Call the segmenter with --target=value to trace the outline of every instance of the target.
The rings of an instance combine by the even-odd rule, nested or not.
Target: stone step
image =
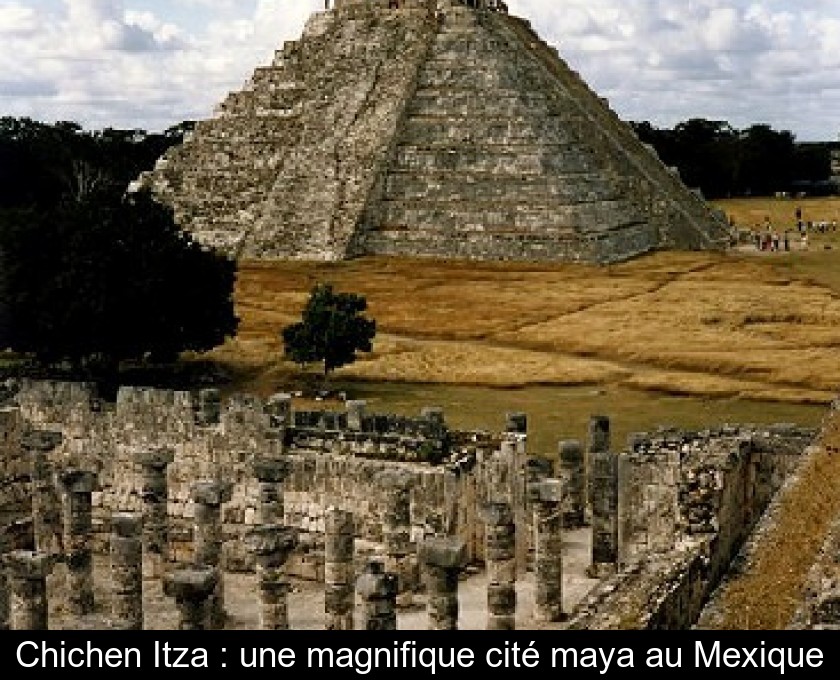
[[[369,252],[387,256],[411,256],[421,252],[426,257],[457,258],[489,260],[564,261],[613,262],[619,249],[613,245],[616,239],[621,241],[624,254],[640,254],[649,250],[654,241],[646,224],[629,224],[606,237],[593,238],[580,233],[524,233],[513,231],[483,232],[450,234],[442,239],[441,233],[402,229],[388,229],[366,234],[365,246]]]
[[[475,142],[492,145],[506,143],[538,143],[543,141],[552,144],[571,143],[574,138],[568,125],[564,125],[564,120],[551,117],[537,120],[524,116],[516,118],[477,118],[430,116],[411,116],[403,124],[404,137],[416,145],[435,143],[467,144]]]
[[[727,237],[726,228],[722,221],[718,223],[709,206],[685,188],[679,180],[641,143],[629,127],[624,124],[603,98],[598,97],[576,72],[572,71],[529,27],[519,20],[511,20],[496,25],[509,34],[518,34],[526,48],[522,55],[531,53],[543,63],[543,77],[549,74],[573,99],[579,110],[585,111],[589,119],[603,130],[601,149],[603,153],[614,158],[622,157],[619,162],[624,163],[630,171],[643,173],[659,195],[659,200],[670,204],[682,217],[682,223],[695,233],[700,240]],[[684,233],[681,238],[687,241],[695,237]]]
[[[602,168],[585,149],[570,149],[569,153],[550,153],[536,147],[524,147],[520,150],[502,147],[490,150],[471,150],[447,148],[429,150],[412,147],[401,147],[398,151],[391,169],[394,172],[407,172],[444,171],[470,173],[491,173],[503,175],[542,175],[557,172],[563,174],[593,172]]]
[[[576,200],[586,202],[619,198],[619,190],[597,173],[572,173],[550,176],[502,176],[486,173],[474,173],[466,176],[462,173],[455,174],[446,172],[433,174],[395,173],[389,174],[385,189],[385,198],[389,200],[420,200],[437,201],[462,200],[485,201],[515,198],[519,201],[528,200],[556,201],[567,202]]]
[[[420,77],[418,85],[422,88],[485,90],[489,88],[497,88],[509,90],[521,96],[521,89],[517,91],[517,73],[513,70],[503,70],[487,68],[486,64],[478,60],[472,65],[453,61],[449,68],[440,67],[436,68],[426,67]]]
[[[419,91],[408,107],[408,114],[424,116],[439,115],[478,118],[486,117],[507,118],[520,117],[527,114],[534,117],[543,117],[552,115],[554,111],[545,95],[533,92],[517,96],[507,95],[503,92],[497,96],[490,96],[486,90],[482,97],[478,90],[474,92],[455,91],[435,93]],[[566,115],[564,110],[561,114]]]
[[[509,200],[480,203],[476,201],[449,201],[433,202],[383,201],[381,212],[383,225],[401,225],[440,229],[477,230],[506,227],[519,230],[576,229],[583,231],[595,231],[606,230],[632,222],[640,221],[641,217],[626,200],[595,201],[590,203],[567,204],[562,202],[517,203],[512,196]]]

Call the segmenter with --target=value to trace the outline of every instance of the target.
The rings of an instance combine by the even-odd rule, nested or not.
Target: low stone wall
[[[286,484],[285,522],[307,534],[322,534],[325,510],[333,504],[355,513],[359,537],[379,542],[390,492],[388,475],[397,472],[407,477],[411,491],[411,545],[422,537],[445,529],[463,536],[470,560],[483,559],[483,533],[477,518],[480,507],[491,495],[513,500],[516,477],[511,471],[519,459],[514,448],[503,456],[498,451],[501,438],[479,433],[449,433],[439,409],[426,409],[419,419],[365,413],[357,404],[345,413],[292,412],[287,394],[265,401],[243,395],[221,403],[213,390],[195,393],[137,388],[121,388],[115,404],[102,404],[90,385],[49,382],[27,382],[18,397],[22,413],[34,427],[62,431],[65,440],[50,456],[55,465],[87,469],[98,474],[98,491],[93,494],[94,524],[99,550],[106,547],[113,512],[139,512],[143,505],[143,468],[137,461],[140,452],[164,448],[172,450],[173,460],[167,469],[170,534],[174,560],[185,563],[191,560],[193,512],[190,490],[199,480],[225,480],[233,484],[232,499],[223,506],[223,525],[229,569],[249,569],[252,563],[240,537],[257,522],[258,485],[252,469],[255,460],[283,458],[292,465]]]
[[[795,470],[816,432],[784,424],[767,429],[731,427],[697,434],[670,432],[653,437],[636,436],[631,453],[619,457],[619,517],[621,570],[598,586],[576,609],[569,624],[574,629],[644,628],[649,629],[687,628],[695,623],[713,590],[718,586],[736,554],[787,476]]]

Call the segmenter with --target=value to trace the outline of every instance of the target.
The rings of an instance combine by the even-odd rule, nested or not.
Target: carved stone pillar
[[[174,598],[179,612],[179,630],[205,630],[210,617],[210,600],[216,589],[218,578],[218,570],[211,568],[198,568],[184,569],[168,574],[164,578],[164,593],[168,596]]]
[[[416,551],[412,550],[411,539],[411,501],[412,475],[405,473],[383,473],[379,478],[380,484],[386,495],[386,505],[383,517],[383,536],[386,557],[385,566],[386,572],[397,576],[399,594],[414,591],[418,584],[418,564],[416,558]]]
[[[111,525],[112,529],[110,546],[112,589],[112,624],[115,628],[123,630],[143,630],[143,570],[142,547],[142,515],[131,513],[117,513],[112,516]]]
[[[67,595],[69,612],[76,616],[83,616],[92,613],[94,609],[94,595],[92,529],[92,495],[97,483],[97,476],[94,472],[79,470],[68,470],[58,474],[60,484],[64,497],[64,535],[65,561],[68,572]]]
[[[292,472],[292,463],[288,460],[282,459],[261,459],[254,462],[253,467],[253,473],[259,484],[258,510],[257,523],[263,525],[283,524],[285,511],[282,485]]]
[[[348,429],[355,432],[361,432],[363,428],[363,421],[365,416],[366,402],[361,400],[355,400],[353,401],[347,401],[345,407],[346,405],[348,424]]]
[[[585,520],[585,508],[587,500],[586,485],[586,473],[583,447],[578,440],[560,441],[559,448],[559,461],[561,476],[565,486],[563,513],[564,528],[570,529],[584,526]]]
[[[26,551],[16,551],[6,555],[6,565],[8,569],[11,595],[10,629],[23,631],[48,630],[49,620],[46,579],[52,570],[55,558],[51,555]]]
[[[532,490],[534,515],[535,551],[534,567],[536,584],[535,601],[535,620],[543,622],[559,622],[563,619],[562,554],[562,535],[563,517],[562,506],[563,496],[562,483],[558,480],[546,480],[536,484]]]
[[[223,627],[226,617],[224,605],[224,582],[221,566],[223,539],[221,515],[221,506],[232,499],[232,484],[228,482],[209,481],[196,483],[192,486],[191,493],[194,509],[194,564],[198,567],[209,567],[217,571],[215,590],[210,602],[208,628],[219,629]]]
[[[428,539],[421,544],[419,552],[423,570],[427,596],[428,626],[430,630],[457,630],[459,612],[458,589],[458,577],[464,566],[466,555],[466,546],[463,540],[455,537],[437,537]]]
[[[354,626],[354,590],[355,578],[354,555],[355,527],[352,513],[331,506],[326,513],[325,562],[325,625],[327,630],[352,630]]]
[[[357,582],[357,589],[362,601],[362,622],[361,629],[369,631],[397,631],[396,603],[397,589],[397,579],[395,575],[386,573],[384,563],[378,560],[371,560]]]
[[[590,571],[595,577],[602,577],[614,573],[617,567],[618,553],[618,455],[608,452],[597,452],[592,455],[592,563]]]
[[[249,531],[245,538],[247,546],[255,554],[257,575],[260,592],[260,626],[262,630],[289,630],[287,597],[289,585],[284,568],[289,556],[297,544],[297,533],[294,529],[279,525],[264,525]]]
[[[485,558],[488,577],[488,614],[487,629],[492,630],[514,630],[516,609],[516,531],[513,514],[510,504],[502,502],[487,504],[484,509],[485,527]]]
[[[167,474],[168,466],[174,462],[174,450],[170,448],[160,448],[140,451],[135,455],[135,460],[142,468],[143,534],[144,576],[151,578],[160,578],[166,571],[170,562],[168,504],[168,487]]]
[[[62,433],[36,430],[29,433],[23,440],[23,448],[31,455],[32,467],[31,477],[32,483],[32,515],[33,531],[36,551],[57,556],[63,552],[62,541],[62,516],[60,500],[57,493],[53,468],[47,456],[62,443]]]
[[[611,427],[609,417],[601,415],[592,415],[588,425],[587,445],[585,458],[586,480],[586,519],[591,521],[594,471],[593,457],[597,454],[609,451],[611,447]]]

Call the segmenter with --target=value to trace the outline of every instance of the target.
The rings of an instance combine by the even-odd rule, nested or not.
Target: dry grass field
[[[505,412],[520,410],[530,413],[537,450],[548,453],[560,436],[582,436],[588,415],[602,412],[613,416],[619,442],[628,432],[664,425],[698,427],[715,422],[817,422],[840,387],[840,272],[840,234],[813,235],[807,252],[661,253],[614,266],[540,265],[370,258],[340,263],[243,263],[238,280],[237,305],[242,321],[239,336],[212,354],[236,376],[231,389],[268,393],[301,383],[299,368],[283,361],[279,329],[297,319],[311,287],[318,281],[332,281],[338,289],[364,294],[379,328],[373,353],[336,373],[333,386],[368,401],[374,410],[417,413],[422,405],[436,404],[446,408],[450,422],[459,426],[499,428]],[[762,223],[765,214],[792,222],[795,205],[802,204],[806,219],[833,219],[840,208],[840,200],[770,200],[721,202],[737,224]]]
[[[773,225],[779,228],[789,227],[793,228],[796,224],[795,212],[797,207],[801,208],[803,221],[827,221],[836,220],[840,223],[840,200],[835,197],[827,198],[810,198],[800,199],[794,198],[772,199],[734,199],[718,201],[717,204],[729,214],[735,221],[736,225],[745,228],[763,227],[765,217],[769,217]]]

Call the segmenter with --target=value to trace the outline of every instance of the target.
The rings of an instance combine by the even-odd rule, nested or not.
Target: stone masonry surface
[[[485,627],[511,629],[526,614],[530,626],[584,628],[684,628],[692,625],[779,489],[795,474],[817,433],[791,425],[726,427],[698,432],[664,430],[633,435],[623,448],[608,441],[609,419],[597,416],[586,445],[561,438],[559,461],[528,457],[526,414],[507,414],[506,433],[451,431],[439,409],[427,408],[418,419],[367,413],[362,402],[349,402],[346,412],[296,411],[285,394],[263,401],[243,394],[224,401],[211,391],[178,392],[124,386],[113,404],[101,401],[89,384],[25,381],[10,391],[0,416],[4,575],[0,582],[0,625],[7,627],[59,625],[126,627],[170,625],[188,628],[241,627],[241,579],[249,579],[254,621],[267,629],[283,629],[302,619],[293,610],[301,582],[321,583],[323,610],[309,625],[332,629],[391,628],[425,601],[429,627],[452,630],[473,615],[469,599],[477,568],[482,570]],[[813,625],[836,625],[833,580],[815,598]],[[62,513],[43,513],[50,477]],[[46,604],[47,583],[65,600],[62,610]],[[574,558],[569,548],[583,534],[591,534]],[[165,484],[149,478],[149,468],[165,476]],[[586,501],[581,478],[587,478],[592,500]],[[110,556],[109,569],[95,568]]]
[[[524,21],[480,3],[471,8],[456,0],[411,0],[392,10],[381,0],[355,0],[312,15],[300,39],[285,43],[270,65],[259,67],[241,91],[230,93],[210,120],[201,121],[184,144],[171,150],[131,188],[147,187],[175,209],[177,222],[203,243],[244,258],[334,260],[363,255],[425,256],[501,260],[619,261],[656,249],[724,249],[730,240],[725,220],[684,184]]]

